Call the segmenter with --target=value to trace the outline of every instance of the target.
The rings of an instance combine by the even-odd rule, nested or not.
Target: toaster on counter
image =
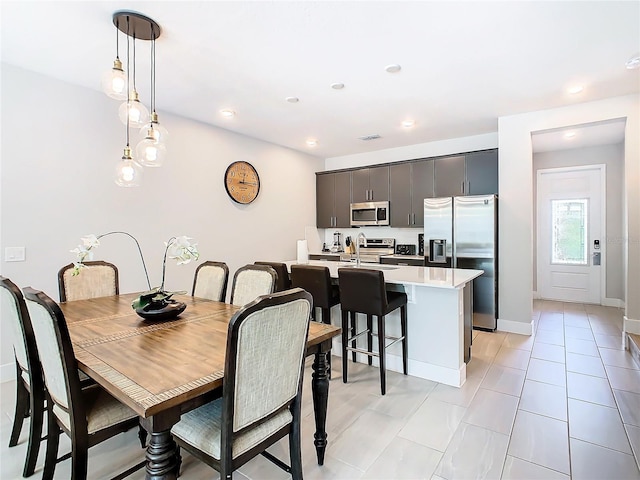
[[[399,255],[415,255],[416,253],[416,246],[411,244],[400,244],[396,245],[396,254]]]

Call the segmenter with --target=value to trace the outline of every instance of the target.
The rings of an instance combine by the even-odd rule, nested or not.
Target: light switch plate
[[[25,247],[5,247],[5,262],[14,262],[25,261],[25,251],[26,251]]]

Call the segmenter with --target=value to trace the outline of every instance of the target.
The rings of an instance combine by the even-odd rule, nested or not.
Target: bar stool
[[[293,287],[298,287],[302,288],[311,294],[313,298],[313,311],[312,315],[315,321],[317,319],[315,312],[316,307],[321,308],[321,316],[320,321],[326,324],[331,324],[330,308],[340,303],[340,296],[338,287],[332,284],[328,267],[318,266],[293,264],[291,267],[291,283]]]
[[[386,291],[384,277],[382,270],[354,268],[339,268],[338,272],[342,314],[342,348],[343,382],[347,384],[347,352],[351,350],[354,364],[356,360],[356,353],[361,353],[368,356],[368,364],[371,365],[374,356],[379,358],[381,390],[383,396],[386,392],[386,381],[385,350],[396,343],[402,341],[403,372],[407,376],[407,297],[406,293]],[[398,308],[401,308],[401,337],[396,337],[385,336],[385,316]],[[364,313],[367,317],[367,328],[356,334],[356,313]],[[357,348],[357,337],[367,334],[367,350]],[[378,335],[378,352],[373,351],[372,335]],[[372,332],[374,314],[377,318],[377,334]],[[385,339],[393,340],[386,346]]]
[[[270,266],[275,270],[277,275],[276,286],[274,291],[277,292],[288,290],[291,288],[291,283],[287,267],[285,263],[279,262],[257,261],[253,264],[258,265]]]

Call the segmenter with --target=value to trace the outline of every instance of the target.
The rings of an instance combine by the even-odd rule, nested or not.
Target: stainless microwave
[[[350,206],[350,226],[389,226],[389,201],[383,201],[381,202],[375,202],[353,203]]]

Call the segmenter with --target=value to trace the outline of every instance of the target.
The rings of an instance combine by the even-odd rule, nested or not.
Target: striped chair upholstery
[[[298,288],[260,297],[236,313],[229,324],[225,365],[225,378],[222,397],[182,416],[180,422],[173,427],[172,434],[178,444],[219,471],[222,479],[230,478],[233,471],[285,436],[289,436],[291,471],[294,479],[302,479],[300,440],[300,409],[304,361],[312,301],[310,293]],[[265,454],[266,458],[273,459],[270,454]],[[281,467],[281,462],[274,460]]]
[[[34,336],[24,298],[19,288],[7,278],[0,276],[0,296],[2,308],[2,318],[8,322],[11,329],[16,367],[16,402],[14,420],[9,443],[9,447],[17,445],[22,427],[25,418],[31,417],[27,450],[23,472],[24,477],[31,476],[34,472],[42,436],[42,427],[45,403],[45,393],[41,369]]]
[[[30,288],[24,288],[24,294],[42,367],[47,399],[50,406],[48,421],[47,449],[42,479],[46,480],[53,479],[58,452],[59,436],[62,430],[71,438],[72,478],[78,480],[87,479],[87,450],[96,444],[138,425],[139,420],[135,412],[117,400],[97,385],[82,389],[69,333],[64,316],[58,305],[44,293]],[[145,466],[143,461],[133,468]]]
[[[61,302],[94,298],[99,297],[117,295],[119,292],[119,284],[118,271],[116,266],[110,263],[102,261],[93,261],[89,262],[84,262],[85,266],[79,275],[73,276],[74,264],[68,264],[61,268],[58,274],[59,294]]]
[[[226,264],[222,262],[207,261],[198,266],[195,272],[192,292],[192,296],[218,301],[224,302],[226,298],[226,294],[229,270]]]
[[[243,306],[253,301],[259,296],[273,293],[276,285],[277,275],[275,271],[272,267],[263,265],[253,265],[249,264],[237,270],[234,276],[230,301],[231,304]]]

